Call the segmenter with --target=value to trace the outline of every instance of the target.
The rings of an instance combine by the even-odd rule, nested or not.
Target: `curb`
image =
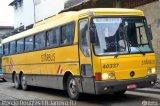
[[[157,81],[155,85],[156,88],[160,88],[160,73],[158,71],[157,76]]]

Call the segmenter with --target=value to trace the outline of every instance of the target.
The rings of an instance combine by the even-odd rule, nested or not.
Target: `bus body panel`
[[[78,76],[80,75],[79,70],[78,50],[78,45],[76,44],[72,46],[71,46],[45,50],[27,53],[14,55],[10,56],[3,57],[3,69],[5,70],[5,74],[10,74],[10,78],[9,78],[11,81],[12,76],[11,76],[14,71],[18,74],[21,72],[22,72],[26,75],[27,75],[28,84],[30,85],[34,85],[53,88],[58,88],[63,89],[63,78],[62,76],[68,71],[72,73],[73,75]]]
[[[110,56],[107,58],[108,57],[103,57],[99,60],[101,61],[102,73],[106,73],[108,71],[114,71],[115,73],[116,79],[119,80],[123,80],[135,78],[142,78],[148,75],[148,70],[149,68],[153,68],[157,67],[154,65],[156,64],[155,55],[152,53],[146,53],[146,55],[144,56],[141,54],[136,55],[138,54],[119,55],[116,59],[115,56]],[[132,77],[131,78],[130,74],[133,70],[135,73],[136,74]],[[145,62],[146,60],[146,64]]]

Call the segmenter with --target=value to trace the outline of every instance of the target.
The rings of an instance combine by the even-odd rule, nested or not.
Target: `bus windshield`
[[[91,37],[94,36],[94,39],[93,48],[96,55],[104,55],[119,54],[128,53],[153,52],[152,46],[148,36],[149,33],[147,32],[148,28],[145,18],[141,17],[125,18],[107,18],[104,17],[100,18],[93,18],[92,22],[91,20],[91,24],[90,31]]]

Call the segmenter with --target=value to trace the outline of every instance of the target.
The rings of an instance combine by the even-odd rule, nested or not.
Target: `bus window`
[[[72,23],[62,26],[62,31],[61,40],[61,44],[69,44],[73,43],[74,33],[74,23]]]
[[[10,41],[10,54],[14,54],[16,51],[16,41],[12,41],[11,43]]]
[[[7,44],[4,44],[4,53],[2,54],[7,55],[9,54],[9,43],[5,43]]]
[[[47,31],[47,36],[46,40],[47,42],[47,46],[58,46],[59,44],[59,39],[60,33],[59,28],[54,28],[54,29]]]
[[[45,32],[41,32],[43,33],[36,34],[35,37],[35,49],[40,49],[45,47]]]
[[[33,36],[28,36],[30,37],[25,38],[25,51],[29,51],[33,50]]]
[[[19,39],[21,40],[17,40],[17,45],[16,49],[17,53],[19,53],[23,52],[24,48],[24,39]]]
[[[84,21],[80,21],[80,27],[79,31],[80,37],[80,47],[85,56],[90,56],[89,49],[89,41],[88,28],[88,20],[82,20]]]

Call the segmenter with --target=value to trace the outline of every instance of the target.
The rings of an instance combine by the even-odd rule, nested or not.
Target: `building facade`
[[[139,9],[143,11],[144,11],[144,13],[148,21],[148,24],[150,24],[152,29],[153,37],[152,43],[157,57],[156,56],[157,62],[158,70],[160,70],[160,12],[159,14],[160,8],[160,1],[156,1],[143,5],[141,5],[137,7],[134,8]]]
[[[6,33],[9,33],[13,31],[14,29],[14,27],[12,26],[6,26],[2,25],[4,26],[0,26],[0,43],[1,45],[1,41],[2,37],[4,37]]]
[[[26,29],[24,28],[30,27],[36,22],[43,20],[48,17],[53,16],[51,15],[56,15],[58,13],[62,10],[64,9],[64,1],[62,0],[14,0],[8,5],[13,6],[14,10],[15,22],[14,22],[15,24],[14,25],[15,29],[20,27]]]

